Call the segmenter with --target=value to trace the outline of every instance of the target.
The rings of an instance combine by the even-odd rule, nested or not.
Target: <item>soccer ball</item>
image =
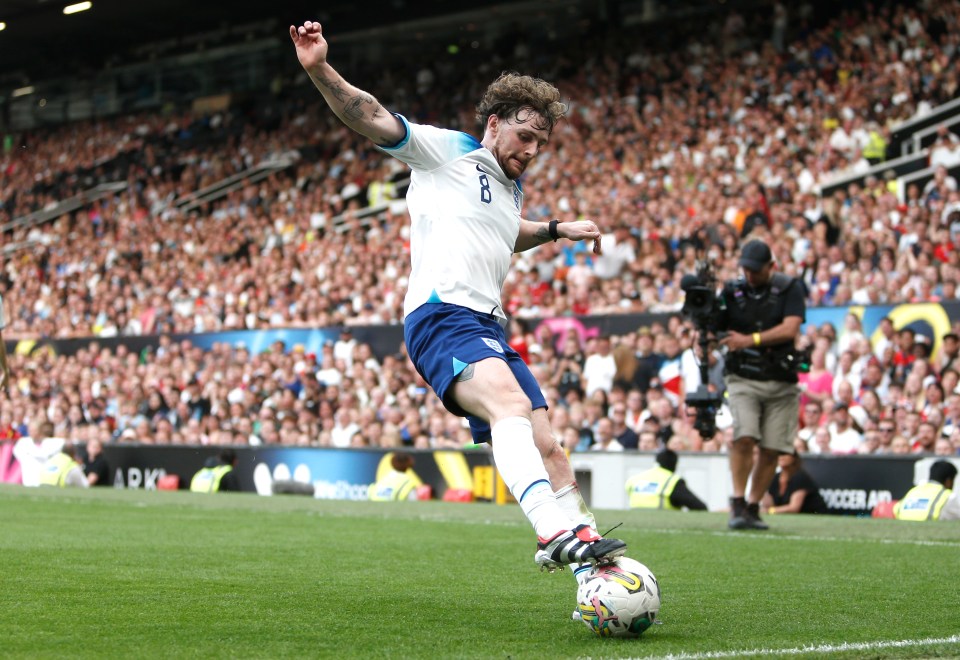
[[[614,563],[593,568],[585,581],[577,589],[577,610],[583,623],[598,636],[625,637],[637,637],[650,627],[656,619],[660,606],[660,588],[654,575],[644,564],[627,557],[620,557]]]

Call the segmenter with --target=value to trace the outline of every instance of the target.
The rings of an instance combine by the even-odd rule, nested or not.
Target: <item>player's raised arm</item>
[[[327,62],[328,44],[323,36],[321,26],[318,22],[307,21],[300,27],[290,26],[289,30],[299,61],[334,113],[351,129],[369,138],[379,145],[394,145],[405,137],[405,128],[401,121],[385,110],[373,96],[349,84]]]
[[[601,255],[601,233],[594,222],[587,220],[561,223],[557,221],[545,222],[534,222],[521,219],[520,228],[514,249],[515,253],[522,252],[552,240],[563,238],[573,241],[593,240],[593,253]]]

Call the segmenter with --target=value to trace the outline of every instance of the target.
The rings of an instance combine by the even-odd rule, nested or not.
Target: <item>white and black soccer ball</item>
[[[583,623],[598,636],[623,637],[637,637],[655,623],[660,607],[660,588],[654,575],[644,564],[627,557],[620,557],[614,563],[592,569],[586,581],[579,585],[577,593],[577,610]]]

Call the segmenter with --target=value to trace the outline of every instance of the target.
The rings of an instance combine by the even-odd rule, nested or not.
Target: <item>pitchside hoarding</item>
[[[377,470],[389,457],[388,450],[278,447],[236,447],[238,476],[244,491],[266,495],[272,494],[274,482],[296,482],[310,486],[315,497],[325,499],[367,500],[367,487],[376,480]],[[899,499],[922,477],[915,469],[915,463],[929,464],[931,457],[905,456],[869,456],[805,457],[804,466],[814,478],[831,514],[868,515],[877,503]],[[181,488],[187,488],[193,475],[220,450],[216,447],[159,446],[130,444],[105,446],[104,455],[110,466],[111,483],[114,487],[155,490],[164,475],[178,475]],[[614,455],[587,451],[571,457],[589,504],[596,508],[627,509],[627,498],[623,485],[629,476],[654,464],[652,453],[630,452]],[[430,487],[435,498],[442,498],[448,489],[473,490],[473,469],[491,465],[489,452],[482,448],[468,451],[409,451],[415,458],[414,472]],[[689,487],[705,501],[711,510],[721,510],[728,504],[729,474],[725,454],[681,454],[678,473],[686,479]],[[0,481],[18,482],[19,470],[11,454],[12,442],[0,443]]]

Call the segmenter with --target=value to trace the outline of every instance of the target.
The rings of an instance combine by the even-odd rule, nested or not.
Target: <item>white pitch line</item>
[[[773,649],[769,648],[734,651],[725,651],[673,654],[661,656],[646,656],[640,660],[707,660],[729,658],[761,656],[765,657],[774,656],[790,656],[811,653],[834,653],[843,652],[872,651],[895,648],[903,648],[932,645],[949,645],[960,644],[960,634],[943,638],[932,638],[909,640],[898,640],[856,643],[831,644],[815,645],[782,649]]]
[[[903,545],[960,548],[960,541],[939,541],[916,539],[892,539],[861,537],[808,536],[795,534],[785,535],[761,533],[687,529],[669,528],[644,528],[644,531],[666,534],[701,534],[722,537],[728,537],[735,536],[739,538],[765,540],[765,541],[794,540],[840,542],[866,542],[893,545]]]

